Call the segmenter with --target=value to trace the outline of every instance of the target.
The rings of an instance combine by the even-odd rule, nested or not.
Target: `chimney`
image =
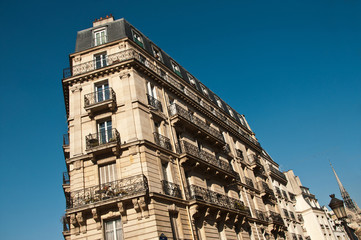
[[[111,13],[110,15],[108,15],[105,17],[104,18],[102,17],[99,19],[95,19],[93,22],[93,27],[94,27],[105,24],[106,23],[115,21],[114,20],[114,19]]]

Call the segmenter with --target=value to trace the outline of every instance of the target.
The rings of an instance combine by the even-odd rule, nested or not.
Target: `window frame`
[[[124,236],[123,225],[121,219],[122,218],[116,218],[114,219],[109,219],[103,220],[103,224],[104,228],[103,227],[104,240],[109,240],[107,236],[107,223],[112,222],[113,228],[112,226],[111,232],[113,232],[113,237],[110,239],[115,240],[124,240]],[[116,226],[116,222],[119,221],[120,225],[120,228],[118,229]],[[117,230],[121,230],[120,231],[120,237],[117,236]]]
[[[137,31],[133,29],[131,30],[132,32],[132,38],[135,43],[139,46],[143,48],[144,48],[144,41],[142,35]],[[138,38],[136,36],[137,34]]]
[[[153,43],[151,46],[153,54],[153,55],[158,61],[163,62],[163,57],[161,52],[159,48],[154,46]],[[159,54],[159,55],[156,53],[157,51]]]
[[[108,42],[107,33],[107,28],[103,27],[105,28],[100,28],[93,30],[93,46],[99,46],[104,44]],[[100,38],[97,38],[96,35],[100,33],[104,33],[104,36],[100,36]],[[100,39],[99,42],[96,40]]]
[[[182,78],[183,76],[182,77],[180,66],[173,60],[171,60],[171,63],[174,74],[175,73],[180,77]]]
[[[94,67],[94,69],[100,69],[104,67],[108,66],[108,61],[107,52],[105,52],[107,51],[96,54],[93,55]],[[101,57],[100,58],[98,61],[97,57]],[[98,67],[98,63],[99,61],[100,65]]]

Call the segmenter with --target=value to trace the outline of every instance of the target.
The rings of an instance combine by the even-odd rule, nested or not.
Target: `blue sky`
[[[2,113],[0,129],[2,134],[0,148],[2,173],[0,177],[0,223],[1,238],[6,239],[62,239],[60,218],[65,209],[65,201],[62,190],[62,176],[65,166],[62,150],[62,134],[66,132],[66,118],[61,83],[62,69],[68,66],[68,54],[74,52],[76,31],[91,27],[93,20],[111,13],[118,19],[124,17],[239,112],[244,114],[262,145],[280,166],[282,170],[292,169],[319,199],[321,206],[329,203],[329,194],[334,193],[340,197],[338,186],[327,161],[332,162],[344,185],[356,202],[361,206],[361,99],[361,2],[356,0],[340,1],[262,1],[258,0],[221,2],[215,1],[144,1],[63,1],[56,3],[49,1],[15,1],[0,1],[0,11],[3,21],[0,42],[1,54],[0,65],[3,90],[0,99]]]

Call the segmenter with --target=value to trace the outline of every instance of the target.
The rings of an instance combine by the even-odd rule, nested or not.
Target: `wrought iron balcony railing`
[[[248,178],[249,177],[244,177],[245,181],[245,184],[250,187],[254,188],[254,185],[252,179]]]
[[[273,173],[275,175],[279,178],[286,182],[287,182],[287,179],[284,173],[281,172],[275,168],[271,165],[269,165],[269,168],[272,174]]]
[[[86,107],[99,103],[109,100],[114,100],[115,102],[116,97],[115,93],[112,88],[106,88],[108,89],[104,89],[87,94],[84,97],[84,102],[85,107]]]
[[[189,112],[180,106],[174,103],[172,105],[168,106],[168,108],[170,116],[173,116],[178,115],[197,126],[206,132],[210,134],[222,142],[224,142],[224,140],[223,136],[219,131],[208,125],[202,120],[197,117],[193,115]]]
[[[68,172],[63,172],[63,184],[68,185],[70,184],[70,180]]]
[[[265,213],[259,210],[255,210],[255,212],[256,218],[264,221],[268,221],[268,218]]]
[[[164,194],[168,195],[173,197],[182,198],[181,190],[179,185],[165,180],[161,180]]]
[[[120,143],[120,137],[119,132],[115,129],[111,129],[109,130],[105,130],[94,134],[90,134],[86,136],[86,149],[89,150],[93,148],[108,144],[113,143]]]
[[[269,218],[273,221],[271,222],[275,222],[279,223],[284,224],[282,219],[281,215],[275,212],[271,211],[269,211]]]
[[[86,205],[104,201],[117,198],[121,199],[144,193],[145,194],[148,190],[148,185],[147,178],[143,175],[136,175],[134,176],[95,186],[76,191],[71,192],[69,198],[67,202],[67,208],[74,208],[81,207]]]
[[[225,161],[217,159],[214,155],[204,151],[205,150],[200,150],[195,146],[185,141],[180,141],[180,148],[179,145],[177,151],[180,153],[184,153],[189,154],[202,160],[208,164],[215,166],[224,170],[225,171],[238,176],[238,175],[232,168],[230,164]]]
[[[246,214],[250,216],[249,208],[245,206],[243,202],[240,200],[233,198],[227,196],[207,189],[194,185],[190,185],[189,188],[189,194],[188,199],[194,199],[204,201],[207,203],[226,208],[233,210],[245,212]]]
[[[163,148],[167,149],[171,151],[172,150],[172,146],[169,138],[166,137],[156,132],[153,133],[155,143]]]
[[[163,111],[161,102],[152,96],[148,94],[147,93],[148,104],[155,108],[156,109],[162,112]]]

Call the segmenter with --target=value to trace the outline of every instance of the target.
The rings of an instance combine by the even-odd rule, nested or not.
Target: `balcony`
[[[284,185],[288,184],[286,183],[288,182],[286,177],[284,173],[281,172],[271,165],[269,165],[269,170],[270,176],[274,179],[278,181]]]
[[[275,200],[275,196],[273,191],[266,182],[262,181],[259,181],[258,184],[258,188],[261,192],[261,197],[268,197],[272,200]]]
[[[112,88],[106,88],[108,89],[104,89],[84,95],[84,107],[88,114],[92,117],[95,113],[105,111],[114,111],[116,107],[116,95]]]
[[[63,137],[63,150],[64,158],[67,159],[70,157],[69,139],[69,134],[64,134]]]
[[[119,154],[120,137],[119,132],[115,129],[108,129],[110,130],[105,130],[94,134],[90,134],[86,136],[86,151],[88,154],[92,154],[93,162],[95,159],[95,155],[104,154],[102,153],[111,152],[117,155]]]
[[[148,93],[147,95],[148,103],[153,109],[154,107],[154,110],[157,110],[162,112],[163,111],[161,102],[152,96],[151,97]]]
[[[254,185],[253,181],[251,181],[253,180],[247,177],[244,177],[245,184],[249,187],[251,188],[255,188]]]
[[[268,221],[268,218],[265,213],[259,210],[254,210],[256,218],[263,221]]]
[[[271,211],[269,211],[269,217],[272,223],[279,225],[284,225],[283,219],[282,219],[281,215],[275,212]]]
[[[76,191],[71,192],[69,198],[67,202],[67,209],[77,208],[81,207],[85,207],[88,205],[92,205],[92,207],[100,205],[107,203],[113,203],[117,202],[121,200],[129,199],[133,197],[146,194],[148,190],[148,185],[147,178],[143,175],[136,175],[134,176],[99,185],[91,187]]]
[[[190,200],[195,200],[198,202],[202,202],[213,205],[217,207],[225,208],[229,211],[240,213],[247,216],[250,216],[250,212],[248,207],[246,207],[242,201],[237,199],[232,198],[227,196],[207,189],[194,185],[190,185],[189,189],[189,193],[187,198]]]
[[[172,151],[172,146],[169,138],[166,137],[156,132],[153,133],[155,143],[159,146],[168,150]]]
[[[168,195],[169,196],[180,198],[182,198],[182,195],[181,190],[179,185],[165,180],[163,180],[161,181],[164,194]]]
[[[200,168],[204,171],[208,168],[211,167],[216,174],[224,176],[226,178],[236,179],[238,175],[231,167],[230,163],[216,158],[216,156],[212,154],[200,149],[192,144],[185,141],[180,141],[180,147],[176,150],[181,154],[186,154],[186,156],[181,158],[181,163],[183,164],[188,163],[193,166],[198,164]],[[206,165],[203,168],[202,165]]]
[[[169,113],[169,114],[174,122],[175,123],[188,128],[193,132],[195,132],[200,135],[205,137],[205,139],[210,141],[210,142],[215,144],[218,145],[224,146],[225,144],[223,136],[219,131],[209,125],[206,124],[206,122],[193,115],[189,112],[180,106],[176,104],[173,104],[168,107]]]

